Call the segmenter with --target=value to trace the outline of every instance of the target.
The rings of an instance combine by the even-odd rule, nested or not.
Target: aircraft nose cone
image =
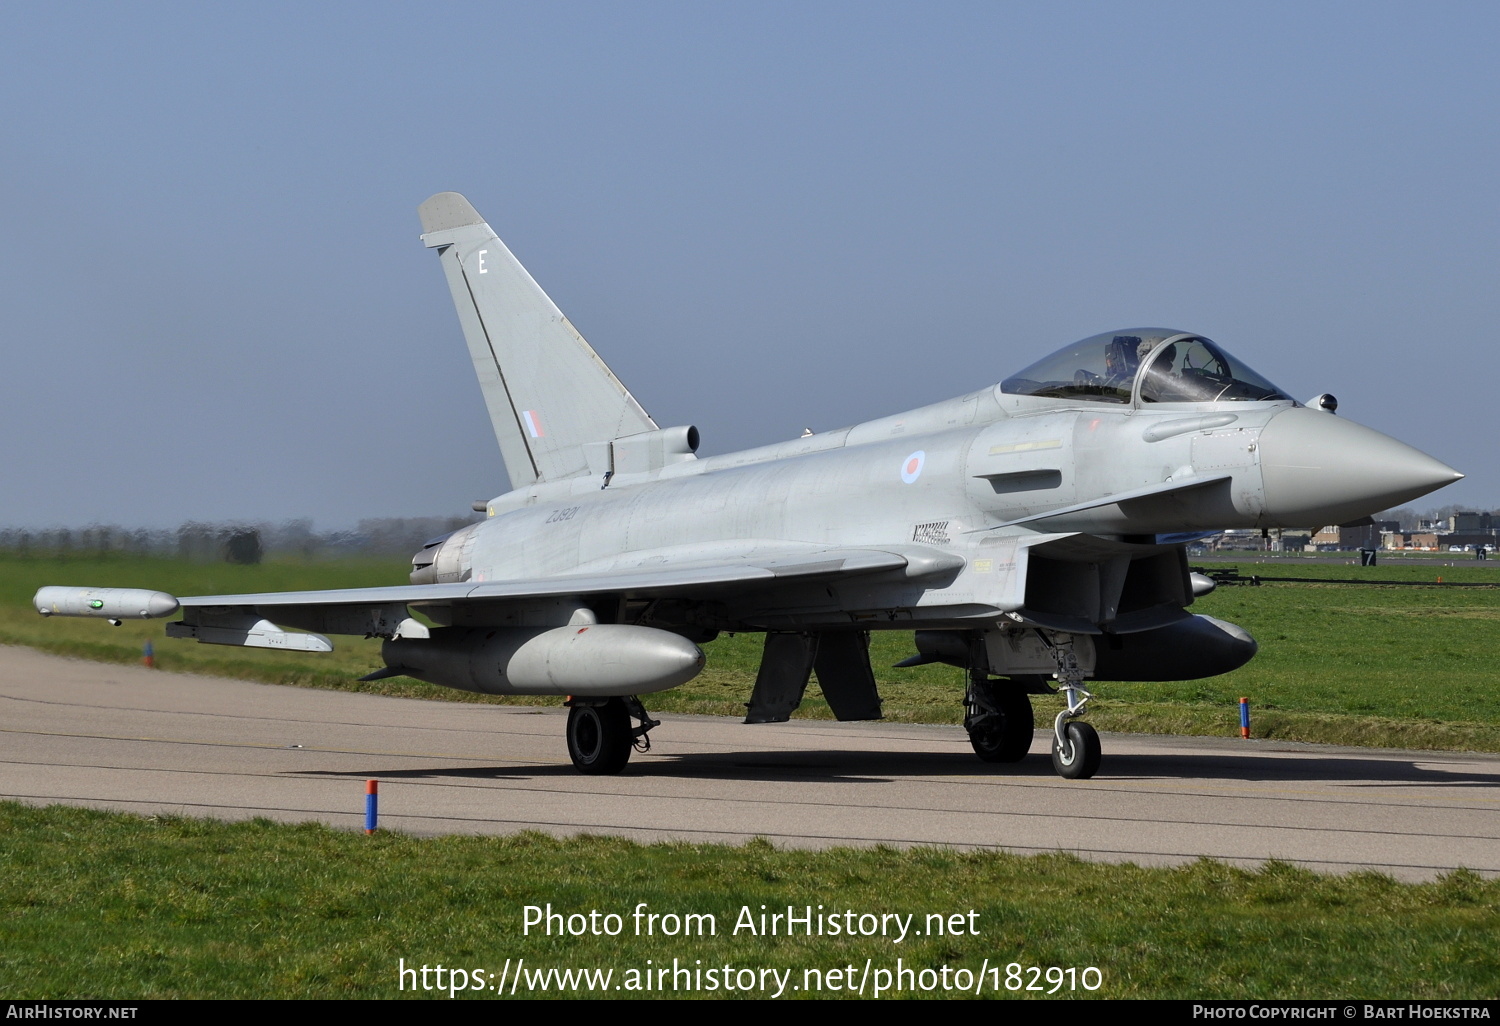
[[[1266,526],[1309,527],[1350,522],[1408,501],[1462,478],[1463,474],[1416,449],[1376,431],[1330,413],[1304,408],[1291,408],[1273,417],[1262,431],[1258,444],[1264,489]]]

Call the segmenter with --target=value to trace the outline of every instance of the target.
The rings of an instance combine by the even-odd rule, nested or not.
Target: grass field
[[[987,995],[1046,997],[1048,977],[1006,973],[1009,965],[1098,970],[1057,996],[1123,998],[1490,998],[1500,983],[1500,884],[1460,870],[1430,885],[1406,885],[1372,874],[1330,878],[1276,863],[1253,873],[1206,861],[1174,870],[1089,864],[1064,855],[1027,857],[921,849],[779,851],[763,841],[737,847],[680,844],[644,845],[608,838],[435,838],[340,833],[323,827],[141,818],[57,807],[41,810],[0,802],[0,904],[5,940],[0,947],[0,992],[9,997],[187,997],[448,998],[446,991],[399,990],[398,965],[464,967],[464,985],[491,986],[522,957],[531,971],[594,969],[614,972],[600,997],[660,996],[639,989],[651,966],[775,970],[787,984],[783,997],[847,995],[863,976],[868,998],[883,969],[890,987],[900,966],[913,971],[900,997],[947,996],[938,981],[982,978]],[[940,936],[759,936],[733,931],[743,912],[792,906],[911,916],[919,931],[938,913],[953,932]],[[618,937],[523,933],[525,905],[547,902],[562,915],[597,911],[622,916]],[[636,936],[630,913],[643,901],[651,911],[714,916],[713,936]],[[546,996],[548,989],[522,983],[515,996]],[[770,997],[777,985],[767,984],[734,996]],[[1006,990],[1007,979],[1043,990]]]
[[[1101,729],[1167,733],[1236,735],[1239,696],[1252,700],[1253,732],[1262,737],[1389,747],[1500,751],[1500,690],[1492,686],[1494,651],[1500,640],[1500,588],[1444,588],[1436,581],[1500,584],[1500,562],[1453,567],[1238,563],[1243,574],[1409,581],[1422,587],[1302,583],[1222,588],[1196,603],[1193,609],[1241,624],[1259,640],[1260,652],[1247,666],[1231,674],[1199,681],[1154,684],[1097,682],[1089,718]],[[360,560],[239,566],[124,557],[105,559],[30,559],[0,555],[0,641],[98,660],[137,661],[144,641],[152,638],[159,667],[282,683],[461,701],[499,701],[400,678],[363,685],[356,678],[382,665],[377,641],[339,637],[333,655],[267,652],[166,640],[161,622],[129,622],[116,629],[97,621],[42,619],[28,603],[37,586],[49,583],[153,587],[180,595],[396,584],[404,578],[405,561]],[[961,719],[962,672],[949,666],[891,667],[913,651],[909,632],[876,632],[871,649],[887,719],[958,724]],[[760,655],[759,635],[725,636],[707,646],[709,668],[693,683],[650,698],[652,710],[734,715],[744,710]],[[814,684],[797,715],[827,718],[830,714]],[[1060,708],[1059,698],[1034,698],[1039,717]]]

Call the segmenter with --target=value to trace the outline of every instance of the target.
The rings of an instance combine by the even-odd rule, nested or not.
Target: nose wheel
[[[1088,779],[1095,775],[1100,765],[1102,751],[1099,736],[1089,723],[1074,721],[1065,724],[1062,728],[1060,737],[1053,736],[1051,757],[1055,772],[1066,779]]]

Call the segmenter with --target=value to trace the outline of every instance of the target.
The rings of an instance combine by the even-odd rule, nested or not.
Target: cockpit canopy
[[[1011,394],[1123,404],[1288,400],[1289,396],[1205,337],[1163,328],[1139,328],[1093,336],[1052,354],[1002,382],[1001,391]]]

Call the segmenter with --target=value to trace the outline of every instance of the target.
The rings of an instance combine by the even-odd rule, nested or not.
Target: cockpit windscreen
[[[1003,393],[1114,403],[1131,403],[1138,378],[1140,403],[1286,400],[1290,397],[1208,339],[1171,329],[1143,328],[1093,336],[1044,358],[1001,384]]]

